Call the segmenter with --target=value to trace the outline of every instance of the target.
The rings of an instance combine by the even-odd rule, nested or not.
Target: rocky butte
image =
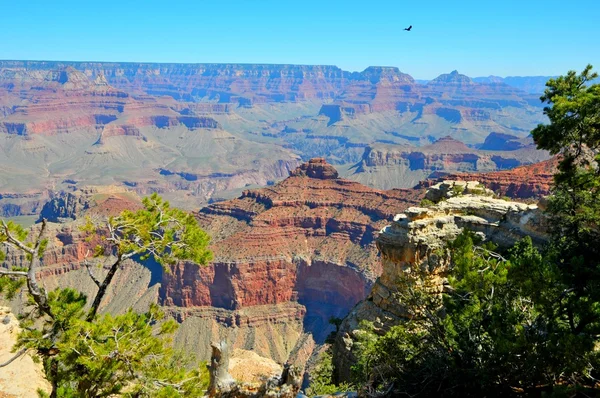
[[[484,146],[480,149],[469,147],[462,142],[447,135],[430,144],[419,146],[381,144],[373,144],[366,147],[360,162],[350,169],[352,173],[348,177],[364,184],[384,189],[392,187],[411,187],[428,178],[447,175],[455,176],[447,179],[463,179],[468,173],[485,172],[483,179],[490,181],[495,179],[502,180],[501,174],[487,173],[492,171],[509,169],[526,164],[536,163],[548,159],[548,153],[535,148],[531,138],[511,141],[521,146],[495,147],[491,148]],[[485,142],[494,141],[500,136],[507,137],[496,133],[490,133]]]
[[[160,292],[161,302],[183,322],[182,330],[186,330],[186,323],[194,323],[216,308],[230,319],[228,323],[239,328],[268,323],[304,324],[298,330],[309,332],[321,343],[330,331],[328,321],[331,316],[343,317],[355,303],[364,298],[380,271],[373,242],[378,229],[391,220],[398,208],[404,209],[421,201],[423,190],[398,190],[380,191],[337,177],[337,170],[322,159],[312,159],[291,172],[287,179],[271,187],[243,192],[240,198],[207,206],[197,214],[200,224],[213,238],[211,248],[214,252],[214,261],[209,267],[199,268],[187,262],[172,267],[171,274],[164,274]],[[261,355],[280,359],[288,354],[271,348],[254,346]],[[289,351],[300,336],[273,336],[273,342],[285,342]]]
[[[540,162],[518,167],[508,170],[480,173],[434,173],[430,179],[421,182],[416,186],[419,188],[425,188],[436,184],[443,180],[454,180],[479,181],[488,188],[494,191],[498,196],[522,199],[537,199],[549,195],[558,164],[558,159],[554,156],[553,158]]]

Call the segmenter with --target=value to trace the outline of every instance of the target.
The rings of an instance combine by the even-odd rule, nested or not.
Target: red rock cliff
[[[501,196],[522,199],[537,198],[549,195],[553,181],[553,177],[557,170],[558,161],[556,157],[551,158],[551,159],[529,165],[518,167],[511,170],[482,173],[457,173],[445,174],[438,178],[433,178],[419,184],[419,188],[423,188],[428,187],[442,180],[455,180],[478,181]]]
[[[253,306],[297,301],[307,307],[306,322],[324,330],[330,316],[341,316],[365,295],[380,271],[373,242],[377,231],[390,220],[399,209],[404,209],[418,202],[422,196],[422,190],[400,190],[382,191],[369,188],[355,182],[336,178],[337,172],[322,159],[314,159],[296,169],[289,178],[272,187],[246,191],[237,199],[212,205],[201,210],[197,216],[200,223],[213,237],[214,262],[208,267],[201,268],[189,263],[182,263],[172,267],[171,273],[164,275],[160,294],[164,304],[187,307],[212,306],[230,309],[239,309]]]

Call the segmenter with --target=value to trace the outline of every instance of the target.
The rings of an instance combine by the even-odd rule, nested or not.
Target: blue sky
[[[427,1],[322,0],[291,1],[251,0],[139,1],[125,0],[81,1],[0,0],[0,59],[160,62],[197,62],[331,64],[353,71],[362,70],[370,65],[395,66],[417,78],[430,78],[455,69],[470,76],[547,75],[562,74],[571,69],[580,70],[589,62],[600,69],[600,0],[570,1],[547,0],[493,1]],[[403,27],[413,24],[413,32],[403,32]]]

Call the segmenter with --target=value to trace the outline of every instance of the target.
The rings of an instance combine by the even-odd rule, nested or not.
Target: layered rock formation
[[[229,103],[244,108],[270,103],[314,101],[323,105],[319,113],[328,119],[327,127],[353,119],[363,119],[361,115],[384,113],[388,120],[393,113],[406,116],[394,116],[396,127],[407,123],[413,127],[410,132],[418,125],[439,136],[440,127],[444,126],[442,133],[453,133],[465,139],[481,138],[490,131],[505,133],[529,131],[534,125],[528,120],[523,124],[506,119],[506,114],[497,111],[510,107],[539,115],[533,122],[542,120],[540,110],[531,107],[540,104],[537,97],[500,82],[477,83],[455,71],[441,76],[423,85],[416,83],[413,78],[394,67],[369,67],[361,72],[350,73],[333,66],[204,64],[135,64],[2,61],[0,65],[0,83],[6,87],[32,77],[63,82],[61,77],[54,79],[48,76],[61,75],[65,67],[77,69],[82,76],[94,79],[95,87],[105,88],[109,84],[137,97],[167,95],[178,101],[217,102],[226,108],[213,109],[220,113],[230,113]],[[83,87],[83,78],[77,77],[75,87]],[[521,112],[518,119],[530,118]],[[182,109],[199,109],[191,105]]]
[[[295,177],[306,177],[320,179],[324,180],[329,179],[334,179],[338,178],[338,173],[336,169],[332,166],[326,163],[326,160],[323,158],[312,158],[308,163],[304,163],[294,170],[290,172],[290,176]]]
[[[391,219],[397,210],[419,202],[423,191],[407,190],[378,191],[347,180],[336,178],[337,171],[321,159],[314,159],[292,172],[289,178],[272,187],[244,192],[240,198],[206,207],[198,213],[199,222],[213,237],[212,249],[216,258],[209,268],[197,268],[194,264],[183,263],[173,267],[172,272],[164,276],[161,297],[165,305],[190,308],[206,306],[235,310],[264,305],[278,305],[298,302],[306,308],[306,316],[302,315],[306,329],[314,333],[317,340],[322,341],[329,331],[328,319],[332,316],[343,316],[350,307],[364,297],[372,282],[379,273],[373,241],[376,230]]]
[[[219,64],[154,64],[108,63],[54,62],[2,61],[0,68],[10,68],[18,73],[24,70],[30,70],[40,74],[49,69],[57,69],[66,65],[74,67],[89,77],[93,77],[102,74],[108,83],[116,87],[132,92],[139,92],[141,88],[146,93],[152,95],[169,95],[179,100],[191,100],[204,98],[208,100],[216,100],[223,103],[234,102],[244,105],[269,101],[290,101],[314,98],[324,99],[331,98],[342,88],[349,74],[334,66]]]
[[[202,98],[245,104],[254,102],[337,98],[347,98],[352,103],[359,103],[363,92],[374,88],[383,95],[374,96],[385,97],[388,93],[403,90],[416,84],[413,78],[394,67],[371,66],[361,72],[346,72],[335,66],[313,65],[224,64],[172,64],[46,61],[0,61],[0,68],[6,70],[0,78],[21,79],[28,72],[52,80],[62,81],[66,79],[63,72],[48,72],[70,67],[80,71],[89,78],[94,78],[97,85],[111,85],[130,92],[144,92],[151,95],[169,95],[179,100],[186,100]],[[427,92],[435,91],[434,86],[449,85],[462,89],[476,87],[480,90],[487,85],[501,88],[505,92],[516,93],[517,89],[504,83],[505,79],[476,79],[476,82],[454,70],[429,82]],[[523,84],[519,84],[509,78],[507,82],[525,88],[525,92],[532,92]],[[534,90],[537,95],[542,91]],[[539,77],[540,82],[545,78]]]
[[[335,358],[337,377],[341,380],[348,380],[351,366],[355,361],[352,349],[359,333],[359,325],[361,321],[372,321],[376,329],[382,333],[408,316],[403,304],[395,293],[402,286],[401,282],[428,285],[433,292],[442,292],[446,274],[448,270],[448,256],[444,255],[447,242],[453,239],[465,228],[473,231],[501,246],[508,246],[524,236],[531,236],[534,242],[541,243],[547,240],[545,220],[536,206],[496,199],[487,196],[465,195],[450,198],[430,208],[413,207],[396,216],[393,223],[383,229],[377,240],[377,247],[380,252],[383,271],[366,299],[358,304],[343,321],[335,342]]]
[[[125,209],[134,211],[141,208],[141,199],[133,192],[123,187],[115,186],[101,186],[99,187],[86,187],[68,192],[64,191],[52,195],[53,197],[43,205],[40,213],[39,220],[46,219],[47,221],[56,223],[64,221],[74,220],[84,215],[116,215]]]
[[[314,159],[292,171],[289,178],[271,187],[245,191],[238,199],[214,204],[199,211],[197,217],[201,225],[213,238],[214,261],[205,268],[186,262],[172,266],[169,273],[164,273],[161,266],[151,261],[140,263],[130,260],[117,274],[101,311],[119,312],[130,306],[142,309],[151,302],[160,302],[167,313],[181,323],[175,341],[202,359],[208,359],[210,342],[224,339],[233,347],[252,351],[283,364],[292,354],[300,362],[314,348],[314,340],[305,333],[312,333],[318,342],[322,342],[332,328],[328,322],[331,316],[343,317],[353,305],[364,298],[381,270],[377,257],[374,239],[378,230],[391,221],[396,212],[419,203],[425,192],[421,190],[377,190],[337,177],[337,170],[321,159]],[[140,205],[134,193],[113,188],[107,189],[90,188],[58,195],[44,207],[43,215],[57,220],[76,219],[62,224],[50,223],[48,236],[53,236],[42,260],[41,276],[49,289],[59,286],[72,286],[92,296],[96,288],[82,263],[98,242],[82,240],[79,226],[85,221],[84,215],[100,216],[113,215],[126,208],[133,210]],[[22,264],[23,256],[8,252],[7,263]],[[101,275],[110,259],[95,271]]]
[[[13,217],[39,214],[41,209],[50,196],[50,192],[46,190],[28,190],[30,191],[12,192],[5,192],[0,193],[0,217]]]
[[[333,163],[357,163],[367,147],[375,151],[382,145],[424,144],[448,134],[470,144],[479,143],[491,132],[521,136],[544,120],[540,108],[532,107],[532,96],[500,83],[479,84],[455,72],[441,76],[425,85],[418,84],[408,75],[393,67],[370,67],[359,73],[350,73],[331,66],[184,64],[134,64],[0,61],[0,144],[6,156],[0,158],[0,164],[6,171],[0,180],[0,191],[8,193],[66,189],[65,179],[83,184],[123,184],[133,187],[140,193],[182,191],[172,197],[178,205],[200,206],[214,198],[233,198],[246,186],[266,185],[283,178],[298,165],[298,158],[326,157]],[[380,188],[411,186],[416,176],[399,172],[387,178],[388,185],[373,185]],[[493,162],[503,169],[520,163],[499,155]],[[4,206],[6,214],[27,211]]]
[[[549,195],[552,187],[554,175],[557,171],[558,159],[554,157],[545,161],[515,168],[511,170],[493,172],[477,173],[444,173],[439,177],[435,177],[435,174],[429,179],[418,184],[418,188],[425,188],[438,183],[442,180],[455,180],[478,181],[486,187],[494,191],[498,196],[522,199],[535,199]]]
[[[383,144],[370,145],[366,147],[361,162],[355,166],[347,177],[365,184],[383,189],[394,187],[412,187],[422,180],[447,174],[456,174],[456,172],[486,172],[513,168],[521,165],[544,160],[548,158],[547,152],[538,150],[532,145],[517,147],[513,150],[483,150],[471,148],[459,141],[447,136],[439,139],[431,144],[418,147]],[[486,142],[496,142],[501,136],[492,132]]]
[[[492,132],[486,138],[483,144],[479,145],[479,149],[490,151],[512,151],[523,148],[527,145],[533,144],[532,139],[528,137],[524,139],[518,137],[510,134],[505,134]],[[525,142],[523,141],[528,140]]]
[[[68,190],[71,185],[126,185],[134,188],[140,193],[182,191],[178,203],[188,202],[191,208],[206,203],[214,194],[243,188],[249,185],[262,185],[283,178],[299,163],[297,156],[279,146],[252,142],[228,132],[210,113],[227,114],[229,109],[227,104],[182,104],[171,98],[158,98],[147,95],[134,95],[112,87],[104,74],[90,76],[70,66],[53,69],[17,68],[0,68],[0,144],[2,155],[0,159],[0,195],[22,195],[26,193]],[[7,215],[28,214],[35,203],[18,200],[0,200],[3,213]]]

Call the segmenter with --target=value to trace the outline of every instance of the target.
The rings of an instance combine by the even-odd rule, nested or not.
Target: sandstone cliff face
[[[324,99],[331,98],[341,89],[349,74],[334,66],[274,65],[198,64],[143,64],[48,62],[43,63],[12,61],[4,61],[0,67],[9,68],[17,74],[22,73],[25,68],[40,73],[47,69],[57,68],[66,65],[72,66],[87,76],[92,77],[102,74],[108,83],[116,87],[132,92],[139,92],[142,86],[145,93],[152,95],[169,95],[176,99],[189,101],[202,98],[225,103],[232,102],[247,105],[269,101],[291,101],[315,98]]]
[[[499,151],[497,150],[504,151],[506,150],[511,151],[516,150],[525,147],[528,143],[533,145],[533,141],[531,138],[521,139],[518,137],[510,134],[506,134],[491,132],[486,138],[483,144],[478,147],[481,149],[486,150]]]
[[[165,312],[181,324],[175,336],[175,343],[201,360],[210,359],[210,342],[225,340],[231,347],[251,350],[264,357],[282,363],[286,361],[303,334],[303,322],[306,311],[305,307],[295,302],[288,302],[277,305],[258,305],[236,310],[206,306],[198,307],[164,307]],[[93,298],[97,290],[82,262],[87,258],[94,265],[92,269],[98,278],[103,278],[111,261],[111,257],[99,262],[90,258],[93,249],[100,241],[94,240],[87,242],[83,240],[79,228],[84,221],[77,220],[66,223],[48,223],[48,236],[52,237],[41,261],[42,265],[38,277],[47,289],[52,290],[58,287],[72,287]],[[144,312],[151,303],[163,302],[158,292],[164,275],[161,266],[152,261],[146,261],[143,265],[136,261],[128,260],[117,272],[100,309],[101,312],[120,313],[129,308]],[[108,195],[109,199],[100,204],[93,202],[88,212],[103,213],[102,203],[111,203],[116,206],[110,208],[117,210],[120,199],[116,196]],[[19,253],[7,251],[6,263],[24,265],[27,259]],[[25,306],[26,295],[20,293],[10,304],[16,314]]]
[[[47,202],[43,206],[40,213],[40,221],[44,218],[50,222],[57,223],[62,221],[75,220],[85,214],[116,215],[126,209],[134,211],[141,208],[141,199],[134,193],[124,187],[112,186],[101,186],[99,187],[86,187],[68,192],[63,191],[57,193]]]
[[[43,371],[43,366],[40,362],[35,362],[29,354],[26,354],[2,369],[0,373],[0,396],[8,398],[17,397],[30,397],[37,396],[37,390],[40,389],[47,394],[51,389],[49,382],[45,379]],[[7,307],[0,307],[0,363],[3,363],[13,357],[16,353],[10,352],[17,340],[17,336],[20,331],[19,322],[13,313]]]
[[[354,361],[352,347],[356,339],[359,323],[364,320],[374,322],[376,328],[383,332],[393,325],[398,324],[407,316],[402,303],[393,293],[397,291],[399,280],[412,281],[412,283],[425,283],[434,290],[441,293],[448,268],[447,257],[439,254],[445,251],[445,244],[454,238],[465,228],[469,229],[502,246],[508,246],[526,235],[532,236],[535,242],[540,243],[547,239],[545,222],[537,206],[501,200],[483,196],[465,195],[448,199],[430,208],[410,208],[395,217],[393,223],[383,229],[377,240],[377,247],[380,252],[383,271],[366,299],[358,304],[343,321],[335,343],[335,359],[337,376],[342,380],[349,380],[350,368]],[[420,279],[424,273],[426,281]]]
[[[451,124],[464,125],[471,123],[494,126],[499,119],[492,115],[493,111],[508,106],[523,108],[535,103],[532,96],[500,82],[480,84],[455,71],[449,74],[444,74],[424,85],[417,84],[411,76],[402,73],[396,68],[370,67],[359,74],[355,74],[333,104],[323,105],[320,114],[329,117],[331,124],[363,114],[391,111],[417,114],[412,122],[428,123],[428,115],[434,115]],[[504,128],[503,123],[499,123],[498,128]]]
[[[137,103],[126,93],[113,88],[100,79],[93,81],[81,72],[69,66],[55,69],[36,70],[20,69],[0,69],[0,91],[6,103],[12,105],[11,112],[0,121],[0,134],[26,136],[34,134],[49,135],[86,128],[103,126],[117,119],[117,114],[127,106]]]
[[[197,115],[191,108],[200,111],[202,106],[183,107],[173,101],[166,101],[149,96],[133,96],[109,85],[104,75],[100,74],[93,80],[81,72],[69,66],[51,70],[7,69],[0,69],[0,92],[5,97],[4,102],[13,105],[9,114],[0,121],[0,133],[24,136],[37,134],[42,135],[53,135],[94,128],[107,136],[139,136],[139,128],[148,127],[166,128],[182,125],[191,130],[200,129],[215,129],[221,127],[217,121],[210,117]],[[212,110],[210,106],[205,106],[206,110]]]
[[[0,217],[11,217],[27,215],[34,215],[38,214],[43,206],[49,198],[50,192],[43,190],[35,191],[31,190],[28,192],[6,192],[0,193]]]
[[[418,85],[410,75],[400,72],[398,68],[371,66],[361,72],[350,73],[334,66],[304,65],[266,65],[212,64],[144,64],[2,61],[0,65],[0,82],[20,81],[42,77],[48,80],[62,82],[65,78],[62,71],[69,70],[76,87],[82,87],[85,77],[93,79],[97,87],[104,87],[108,84],[130,93],[142,93],[159,96],[167,95],[181,101],[216,101],[222,103],[236,103],[241,106],[249,107],[257,103],[333,99],[340,110],[348,116],[375,112],[394,111],[422,112],[433,104],[433,109],[445,109],[458,114],[459,120],[454,115],[447,120],[458,123],[462,117],[468,120],[483,120],[481,111],[473,113],[471,108],[497,108],[501,106],[525,107],[532,101],[533,96],[501,82],[477,83],[456,71],[442,75],[425,85]],[[445,119],[445,110],[440,112]]]
[[[319,158],[301,166],[287,179],[272,187],[244,192],[239,199],[211,205],[198,213],[199,222],[213,237],[214,262],[208,267],[199,269],[194,264],[182,263],[173,267],[171,273],[164,275],[161,295],[164,305],[184,307],[210,306],[232,310],[236,310],[263,305],[276,305],[297,302],[306,307],[305,325],[321,342],[328,332],[328,320],[330,316],[343,316],[355,303],[364,298],[373,281],[380,271],[373,241],[376,230],[390,220],[398,208],[402,209],[418,202],[423,192],[407,190],[378,191],[347,180],[335,178],[336,170]]]
[[[71,185],[126,185],[141,193],[182,191],[177,204],[187,203],[192,208],[205,204],[217,193],[239,190],[247,186],[263,185],[286,177],[289,171],[299,165],[298,156],[276,145],[252,142],[227,132],[216,117],[230,113],[230,104],[189,104],[177,102],[173,98],[131,94],[115,88],[104,74],[100,73],[94,78],[69,66],[48,67],[45,63],[42,67],[0,68],[0,167],[4,170],[0,184],[0,194],[24,194],[32,191],[69,190]],[[0,210],[6,215],[29,214],[36,203],[0,198]]]
[[[44,204],[40,213],[40,220],[44,218],[51,222],[59,222],[63,219],[74,219],[85,210],[89,208],[89,201],[82,197],[69,192],[62,192]]]

